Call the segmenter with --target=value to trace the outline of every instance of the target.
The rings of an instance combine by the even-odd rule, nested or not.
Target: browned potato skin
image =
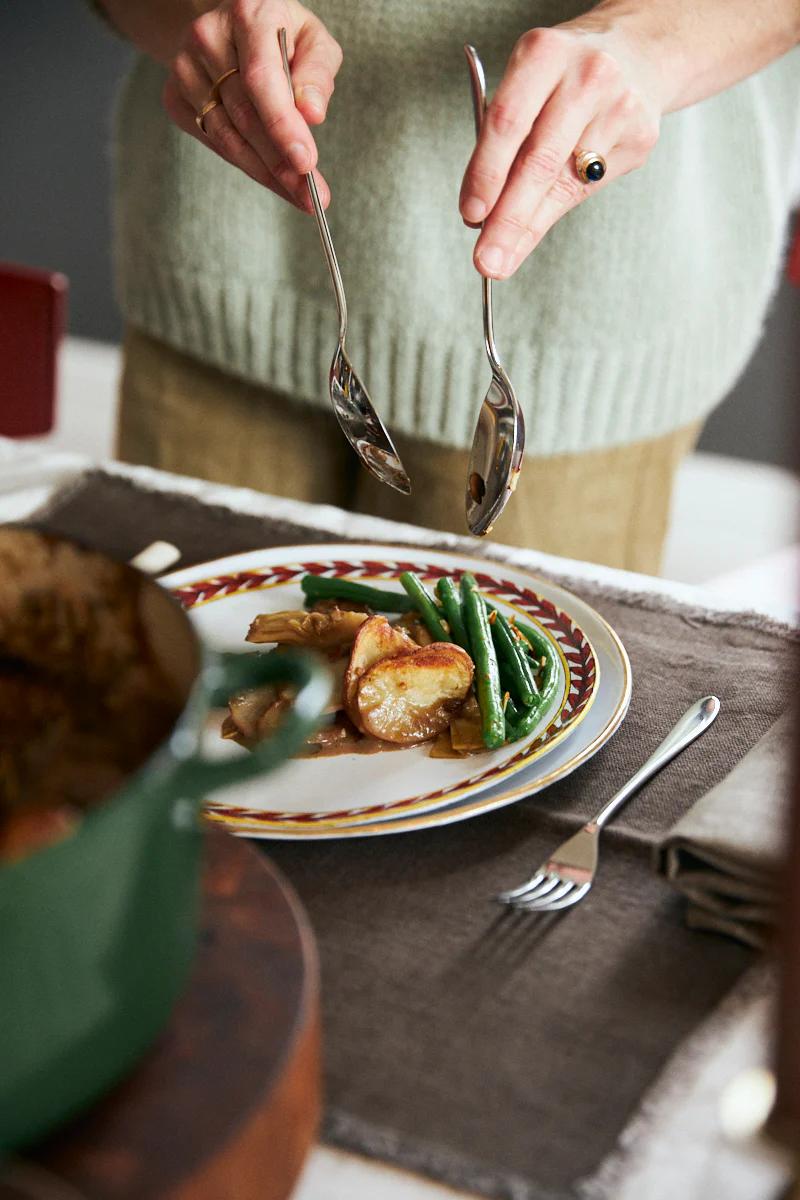
[[[359,681],[366,671],[382,660],[416,650],[416,644],[407,634],[391,625],[385,617],[376,615],[369,618],[360,628],[356,636],[344,680],[343,693],[343,706],[349,718],[360,731],[364,732],[357,700]]]
[[[471,658],[455,644],[439,642],[424,648],[380,661],[364,673],[358,684],[357,699],[362,729],[375,737],[398,745],[412,745],[435,737],[447,728],[455,710],[463,703],[471,687],[474,667]]]

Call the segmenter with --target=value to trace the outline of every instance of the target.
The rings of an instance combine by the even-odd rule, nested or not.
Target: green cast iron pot
[[[211,791],[268,772],[294,753],[318,724],[329,697],[329,681],[324,667],[305,655],[214,654],[203,649],[186,614],[162,588],[130,567],[115,563],[138,591],[141,617],[154,657],[175,685],[184,707],[157,750],[112,798],[86,815],[71,837],[0,868],[0,1152],[29,1144],[91,1103],[132,1068],[166,1022],[192,961],[197,929],[202,838],[199,801]],[[200,737],[208,710],[241,688],[288,681],[297,687],[296,699],[282,726],[250,756],[211,761],[201,756]],[[42,538],[43,543],[79,558],[85,570],[110,560],[62,539]],[[2,537],[24,532],[5,529]]]

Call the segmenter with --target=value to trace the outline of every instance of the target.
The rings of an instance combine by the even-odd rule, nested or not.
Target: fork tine
[[[579,902],[588,891],[592,884],[584,884],[579,886],[572,884],[559,898],[554,891],[552,897],[548,896],[540,903],[532,903],[528,905],[517,905],[518,911],[541,913],[550,913],[564,910]]]
[[[514,900],[535,890],[545,877],[545,872],[539,869],[529,880],[518,887],[514,889],[502,892],[497,894],[496,898],[500,903],[511,904]]]
[[[534,891],[512,903],[512,907],[523,910],[527,910],[528,906],[545,898],[559,886],[562,881],[558,875],[553,873],[549,873],[544,880]]]
[[[556,876],[556,886],[544,894],[540,893],[530,900],[523,899],[516,902],[515,907],[525,911],[541,911],[549,909],[551,905],[566,897],[573,889],[575,885],[569,880],[563,880]]]
[[[576,887],[563,898],[560,900],[552,900],[548,907],[548,911],[556,911],[565,909],[577,903],[584,897],[591,887],[591,882],[587,882]]]

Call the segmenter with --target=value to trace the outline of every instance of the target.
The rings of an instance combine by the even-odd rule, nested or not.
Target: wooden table
[[[320,1108],[320,1050],[317,958],[311,932],[296,898],[259,850],[222,832],[209,832],[200,945],[193,975],[167,1029],[136,1072],[94,1109],[13,1166],[0,1180],[1,1200],[81,1198],[99,1200],[283,1200],[290,1195],[317,1130]]]

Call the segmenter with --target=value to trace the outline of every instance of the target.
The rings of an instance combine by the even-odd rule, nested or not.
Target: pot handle
[[[292,705],[272,735],[245,756],[221,761],[208,759],[198,751],[196,734],[179,732],[172,740],[171,751],[176,761],[176,772],[170,779],[171,788],[178,787],[184,796],[199,798],[218,788],[230,786],[267,773],[298,751],[309,735],[317,729],[330,699],[330,674],[322,661],[306,653],[290,651],[278,654],[218,653],[212,656],[200,679],[207,708],[226,704],[231,695],[242,690],[270,684],[290,684],[297,689]]]

